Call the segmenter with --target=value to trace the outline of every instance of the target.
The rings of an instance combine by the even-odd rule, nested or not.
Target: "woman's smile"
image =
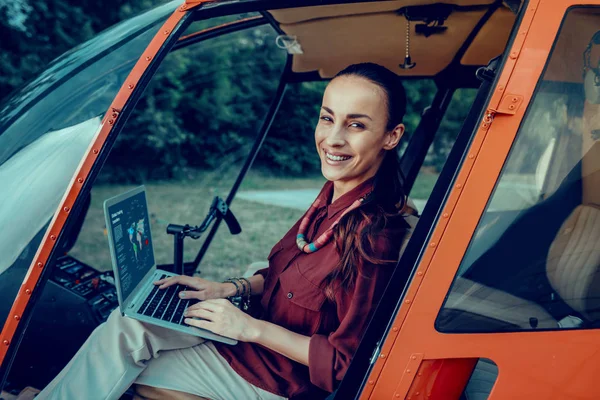
[[[324,149],[323,151],[325,155],[326,161],[329,165],[335,166],[347,164],[346,162],[353,158],[352,156],[345,154],[333,151],[329,151]]]

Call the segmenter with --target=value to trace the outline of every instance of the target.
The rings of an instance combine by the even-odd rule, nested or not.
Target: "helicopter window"
[[[5,227],[0,232],[0,291],[2,298],[0,305],[0,320],[5,321],[14,298],[51,220],[84,154],[99,128],[101,119],[140,55],[168,15],[175,8],[176,4],[167,4],[134,18],[126,24],[117,25],[55,60],[41,76],[27,85],[8,100],[2,109],[0,124],[0,186],[3,192],[12,194],[0,198],[0,226]]]
[[[458,274],[436,321],[436,328],[443,332],[486,332],[557,329],[596,328],[600,323],[600,198],[600,88],[599,83],[600,47],[600,8],[573,8],[567,13],[543,75],[496,186],[459,269]]]
[[[102,205],[104,200],[140,184],[146,185],[156,263],[163,268],[171,268],[174,258],[173,237],[165,233],[168,224],[200,225],[214,197],[226,198],[248,155],[265,114],[274,95],[286,60],[286,52],[275,45],[275,31],[269,26],[262,26],[220,36],[173,51],[165,58],[117,140],[92,192],[92,204],[76,244],[69,254],[102,271],[111,269]],[[287,231],[287,221],[294,221],[302,213],[294,209],[277,208],[237,198],[230,207],[242,225],[243,233],[232,237],[225,227],[219,229],[201,266],[203,278],[220,279],[239,274],[250,262],[266,259],[269,249]],[[240,192],[252,191],[258,185],[276,188],[286,180],[253,171],[245,180]],[[189,268],[202,246],[208,231],[198,240],[185,239],[184,260]],[[274,153],[280,166],[286,163],[284,153]],[[269,220],[268,215],[279,222],[260,225],[257,221]]]
[[[200,20],[192,22],[179,39],[180,41],[185,39],[191,35],[195,35],[200,34],[203,30],[215,28],[225,24],[228,24],[238,22],[244,20],[261,17],[261,14],[257,12],[249,12],[249,13],[229,15],[207,19]]]
[[[454,91],[452,99],[443,117],[423,164],[420,169],[415,181],[415,183],[410,193],[410,197],[414,199],[418,210],[422,212],[450,152],[470,107],[474,100],[477,90],[472,88],[459,88]]]

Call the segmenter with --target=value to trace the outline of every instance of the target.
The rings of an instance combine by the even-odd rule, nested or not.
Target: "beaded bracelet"
[[[250,308],[250,298],[252,290],[251,289],[251,285],[248,279],[241,277],[243,278],[229,278],[222,283],[231,283],[235,285],[236,289],[235,295],[231,296],[230,299],[232,303],[246,311]],[[234,298],[240,298],[241,302],[235,301]],[[244,296],[247,298],[244,301]]]
[[[240,278],[241,281],[246,283],[248,288],[247,293],[246,301],[244,302],[243,303],[243,307],[246,312],[248,310],[250,306],[250,302],[252,291],[251,285],[249,280],[243,277]]]
[[[240,292],[240,285],[239,280],[232,278],[230,278],[226,280],[222,283],[233,283],[236,288],[236,294],[230,297],[240,297],[241,293]]]

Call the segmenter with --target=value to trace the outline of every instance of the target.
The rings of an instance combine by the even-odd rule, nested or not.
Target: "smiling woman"
[[[364,331],[392,273],[415,219],[408,213],[396,148],[404,130],[405,93],[397,75],[375,63],[349,66],[332,80],[325,91],[319,121],[315,131],[315,142],[326,183],[309,210],[271,250],[268,266],[249,278],[230,279],[222,284],[196,277],[176,276],[154,282],[162,290],[178,284],[188,287],[178,296],[201,301],[186,309],[186,324],[240,341],[233,346],[137,321],[114,312],[106,323],[97,328],[72,361],[40,395],[37,399],[86,397],[82,390],[88,390],[103,398],[117,398],[134,382],[144,394],[149,386],[174,390],[212,399],[250,398],[273,399],[322,399],[335,389],[344,376]],[[225,297],[259,295],[258,308],[247,314],[230,303]]]
[[[387,152],[397,146],[405,130],[402,120],[406,106],[403,86],[392,72],[378,65],[365,63],[352,65],[337,74],[325,91],[319,121],[315,131],[317,150],[321,158],[322,172],[326,179],[334,182],[334,200],[353,187],[374,176],[378,170],[385,157],[398,159],[397,152]],[[381,107],[382,103],[387,106]]]

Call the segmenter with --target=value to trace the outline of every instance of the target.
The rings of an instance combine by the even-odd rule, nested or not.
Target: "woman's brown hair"
[[[349,289],[354,283],[359,272],[359,266],[364,262],[375,264],[392,263],[398,261],[378,258],[375,254],[376,250],[377,236],[387,227],[391,220],[400,216],[406,203],[406,195],[404,191],[404,180],[400,167],[399,155],[397,149],[387,150],[381,165],[374,178],[373,189],[360,207],[344,216],[334,230],[334,241],[341,260],[324,281],[327,296],[332,300],[337,289]],[[337,74],[333,79],[343,76],[356,76],[367,80],[379,86],[386,95],[386,103],[388,111],[387,131],[391,131],[402,122],[406,107],[406,96],[403,86],[399,77],[391,71],[379,65],[371,63],[362,63],[349,66]]]

